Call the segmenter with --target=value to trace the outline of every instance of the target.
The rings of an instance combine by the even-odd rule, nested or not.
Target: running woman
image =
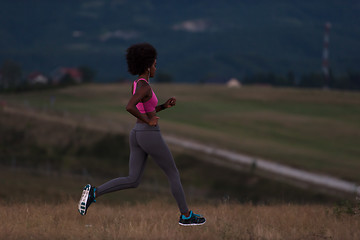
[[[157,51],[153,46],[147,43],[131,45],[127,50],[126,56],[128,67],[128,71],[133,75],[139,76],[134,82],[132,86],[132,95],[125,109],[132,115],[138,119],[130,134],[129,140],[130,146],[129,176],[116,178],[96,187],[89,184],[85,186],[80,200],[78,206],[78,210],[81,215],[85,215],[90,205],[100,196],[112,192],[130,188],[135,188],[139,185],[145,166],[149,154],[165,173],[169,181],[171,190],[180,211],[180,215],[179,224],[184,226],[193,225],[202,225],[206,221],[204,217],[189,210],[186,201],[178,170],[176,166],[172,155],[168,147],[162,137],[158,123],[159,118],[155,113],[172,107],[176,105],[176,98],[172,97],[167,100],[164,104],[158,105],[158,101],[156,96],[149,83],[149,79],[155,77],[156,67]]]

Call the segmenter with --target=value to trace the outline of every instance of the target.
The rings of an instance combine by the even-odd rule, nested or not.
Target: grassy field
[[[111,144],[122,144],[124,149],[128,149],[125,136],[135,121],[124,109],[129,95],[129,86],[121,84],[90,85],[47,91],[0,95],[0,101],[7,101],[15,112],[0,110],[0,154],[0,163],[8,167],[0,166],[0,220],[0,239],[215,239],[360,239],[360,202],[351,202],[323,195],[315,191],[297,189],[289,185],[257,176],[250,172],[241,172],[201,161],[196,154],[178,151],[173,151],[190,208],[206,216],[208,222],[202,227],[181,227],[177,225],[178,217],[177,207],[170,193],[166,178],[153,162],[149,161],[140,187],[103,196],[90,209],[87,216],[81,218],[76,209],[82,186],[89,182],[97,185],[115,176],[127,174],[127,151],[117,155],[105,147]],[[230,89],[220,86],[192,85],[153,85],[160,101],[165,101],[168,96],[176,96],[178,100],[176,107],[159,114],[163,134],[169,134],[291,165],[316,172],[322,172],[360,183],[360,158],[360,93],[354,92],[246,87],[239,89]],[[23,159],[27,169],[12,164],[12,159],[4,159],[5,156],[17,156],[17,164]],[[86,174],[79,174],[83,163],[89,164],[93,165]],[[49,169],[45,168],[49,162],[55,164]],[[75,169],[78,174],[69,173]],[[103,168],[98,170],[100,161]],[[10,148],[1,143],[10,144]],[[78,155],[80,149],[84,155]]]
[[[339,216],[334,215],[331,209],[325,206],[311,205],[291,205],[257,206],[245,204],[193,205],[193,209],[207,217],[207,221],[204,226],[190,227],[183,227],[178,225],[178,214],[175,208],[160,200],[156,200],[145,203],[139,203],[132,205],[111,206],[97,203],[91,207],[85,217],[79,215],[76,209],[77,201],[70,200],[57,204],[31,203],[0,205],[0,213],[1,219],[7,219],[0,226],[0,239],[100,239],[217,239],[309,239],[326,239],[351,240],[360,238],[360,220],[358,216],[343,215]]]
[[[153,85],[161,103],[171,96],[177,97],[177,103],[176,107],[160,114],[160,124],[164,134],[170,134],[189,139],[193,139],[209,145],[216,146],[259,157],[315,172],[325,173],[344,179],[360,183],[360,176],[357,171],[360,167],[360,92],[352,92],[294,89],[262,87],[245,87],[238,89],[229,89],[224,86],[212,85],[168,85]],[[124,109],[130,94],[129,84],[94,85],[96,84],[55,90],[25,93],[13,95],[0,95],[0,99],[23,106],[63,115],[65,119],[71,114],[79,116],[84,123],[88,119],[96,119],[99,125],[107,126],[110,131],[127,131],[132,127],[134,120]]]
[[[0,217],[2,221],[0,225],[0,239],[105,239],[235,239],[337,239],[341,240],[354,239],[360,239],[360,202],[329,203],[289,203],[288,199],[283,202],[279,201],[268,204],[254,204],[249,201],[241,203],[231,198],[206,198],[188,195],[188,203],[191,209],[206,216],[207,224],[197,227],[180,227],[177,222],[179,215],[175,201],[171,196],[168,189],[151,181],[151,172],[155,170],[151,166],[147,169],[145,178],[138,189],[131,189],[102,196],[90,207],[86,217],[81,216],[77,211],[77,202],[80,196],[83,184],[91,180],[84,176],[78,176],[55,173],[45,173],[33,172],[26,169],[0,169]],[[91,182],[102,182],[103,178],[94,178]],[[229,175],[227,181],[232,184],[236,183]],[[285,189],[284,194],[292,195],[289,190]],[[189,193],[188,185],[185,183],[185,191]],[[307,194],[299,192],[298,198]],[[267,182],[262,182],[265,191]],[[276,187],[267,185],[273,191]],[[277,188],[282,188],[281,184],[277,184]]]

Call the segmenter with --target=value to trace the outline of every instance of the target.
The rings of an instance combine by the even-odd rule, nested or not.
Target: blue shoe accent
[[[97,191],[96,187],[93,187],[93,202],[96,202],[95,196],[96,197],[95,195],[96,189]]]
[[[189,217],[184,216],[186,215],[181,215],[182,219],[187,220],[191,218],[193,214],[193,213],[194,212],[190,211]]]

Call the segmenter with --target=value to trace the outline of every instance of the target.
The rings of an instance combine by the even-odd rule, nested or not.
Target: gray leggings
[[[147,157],[149,154],[165,173],[169,181],[172,193],[177,202],[179,209],[181,213],[188,213],[188,208],[186,202],[184,193],[180,179],[180,176],[171,153],[163,139],[158,125],[154,127],[145,124],[137,123],[130,133],[130,149],[129,172],[129,176],[125,177],[120,177],[109,181],[98,187],[97,188],[97,196],[112,192],[129,188],[135,188],[139,185],[145,166]]]

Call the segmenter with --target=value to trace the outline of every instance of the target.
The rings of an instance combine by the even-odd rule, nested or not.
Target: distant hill
[[[239,1],[233,0],[219,1],[197,0],[169,1],[153,0],[137,0],[51,1],[5,0],[0,2],[0,64],[7,59],[11,59],[21,64],[25,75],[36,69],[48,74],[58,66],[74,66],[87,65],[97,71],[97,81],[114,81],[120,78],[129,78],[124,57],[125,50],[130,45],[137,42],[151,42],[159,51],[158,70],[171,75],[176,82],[197,82],[212,78],[242,77],[260,72],[273,72],[277,74],[285,74],[291,70],[297,75],[321,70],[324,24],[329,21],[332,25],[330,40],[330,64],[334,74],[341,74],[349,70],[359,71],[360,55],[360,13],[360,2],[352,0],[339,1],[335,0],[303,1],[286,0],[268,1],[264,0],[252,1],[247,0]]]

